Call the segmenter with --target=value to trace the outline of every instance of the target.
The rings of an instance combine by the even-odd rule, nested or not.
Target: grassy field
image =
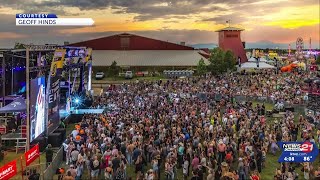
[[[261,177],[262,180],[272,180],[275,173],[276,168],[280,168],[280,163],[278,163],[278,159],[281,153],[279,151],[274,155],[268,152],[265,164],[265,166],[262,170]],[[133,165],[127,167],[127,169],[128,177],[132,177],[134,180],[136,176],[135,170]],[[177,179],[181,180],[183,177],[182,173],[182,169],[178,169],[177,172]],[[70,124],[67,128],[67,133],[70,134],[74,127],[74,124]],[[271,110],[273,109],[273,105],[265,102],[266,110]],[[300,171],[301,167],[297,168],[297,170],[299,174],[299,179],[303,179],[303,173]],[[273,118],[267,118],[267,122],[268,124],[272,124],[273,123],[275,119]],[[149,163],[148,166],[143,168],[145,171],[149,170],[151,167]],[[85,172],[84,177],[84,179],[88,178],[89,176],[88,172]],[[253,104],[254,108],[257,104],[262,104],[258,102],[253,102]],[[316,167],[320,164],[317,162],[313,163],[314,167]],[[164,172],[162,171],[161,175],[161,179],[164,179]],[[296,117],[301,114],[298,114],[296,111]]]
[[[278,152],[274,155],[270,153],[267,154],[267,158],[265,163],[265,167],[262,169],[261,178],[263,180],[272,180],[275,173],[276,168],[280,168],[280,163],[278,163],[278,159],[280,155],[280,152]],[[14,152],[8,152],[6,156],[4,161],[0,162],[0,166],[3,166],[4,164],[9,162],[15,159],[20,159],[20,156],[24,154],[21,151],[18,155]],[[132,165],[133,166],[128,166],[127,169],[128,177],[133,177],[131,178],[135,179],[136,175],[134,171],[134,166]],[[17,161],[18,168],[19,174],[12,179],[21,179],[21,169],[20,160]],[[67,134],[70,134],[73,129],[75,124],[69,124],[67,127]],[[182,170],[178,168],[177,173],[177,179],[181,180],[183,176],[182,175]],[[273,109],[273,105],[271,104],[266,103],[265,105],[267,110],[271,110]],[[298,173],[300,174],[299,179],[303,179],[303,174],[300,170],[301,166],[297,168],[296,168]],[[273,118],[267,118],[267,122],[268,124],[272,124],[273,123],[275,119]],[[41,163],[45,163],[45,154],[43,153],[40,158],[41,159]],[[88,172],[85,171],[84,177],[81,179],[88,179],[89,175]],[[318,158],[317,161],[313,164],[314,168],[319,166]],[[145,171],[149,170],[151,167],[149,163],[148,166],[143,168]],[[253,102],[253,106],[255,106],[258,104],[262,104],[257,102]],[[162,170],[161,176],[163,180],[164,178],[164,172]],[[66,168],[69,168],[63,162],[62,166]],[[38,163],[38,159],[32,164],[34,165]],[[297,111],[296,114],[295,112],[297,118],[299,114],[300,115]]]
[[[22,157],[24,156],[24,152],[23,151],[19,151],[17,155],[16,152],[6,152],[6,154],[4,160],[0,162],[0,167],[1,167],[7,163],[8,163],[14,160],[17,160],[17,171],[18,171],[17,175],[10,179],[15,180],[21,180],[22,178],[22,173],[21,162],[20,158],[22,155]],[[29,168],[38,168],[36,169],[42,168],[40,170],[42,173],[45,169],[46,158],[45,157],[45,153],[41,153],[40,156],[40,161],[41,167],[39,165],[39,158],[37,159],[29,165]],[[25,166],[24,169],[25,171]]]

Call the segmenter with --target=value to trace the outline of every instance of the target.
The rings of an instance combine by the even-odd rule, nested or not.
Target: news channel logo
[[[319,150],[317,146],[314,142],[304,141],[306,142],[278,142],[278,144],[280,148],[282,151],[282,153],[278,160],[278,162],[295,162],[299,163],[306,162],[314,162],[318,155],[319,154]]]
[[[16,14],[16,26],[91,26],[95,23],[94,22],[92,18],[60,18],[55,14]]]

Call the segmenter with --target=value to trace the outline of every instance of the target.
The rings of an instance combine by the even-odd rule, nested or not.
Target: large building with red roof
[[[199,60],[208,56],[207,52],[200,50],[194,48],[183,44],[178,44],[169,42],[136,35],[133,34],[123,33],[91,40],[69,44],[75,46],[91,47],[93,50],[92,56],[93,60],[93,66],[110,66],[113,61],[116,61],[119,66],[148,67],[162,66],[175,67],[185,67],[196,66]]]

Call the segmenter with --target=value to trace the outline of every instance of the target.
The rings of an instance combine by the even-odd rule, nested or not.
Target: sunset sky
[[[299,37],[303,38],[307,48],[309,38],[312,37],[312,44],[313,48],[319,48],[320,37],[319,20],[320,22],[319,0],[170,0],[70,0],[0,0],[0,47],[12,47],[15,42],[20,42],[37,44],[52,43],[62,43],[65,41],[75,42],[126,32],[163,40],[167,41],[176,42],[184,41],[188,44],[207,43],[217,43],[217,34],[215,30],[225,27],[227,20],[231,19],[231,25],[245,29],[242,35],[243,41],[250,42],[269,42],[295,45],[294,42]],[[93,18],[95,22],[94,27],[15,27],[15,13],[54,13],[61,17],[82,17]]]

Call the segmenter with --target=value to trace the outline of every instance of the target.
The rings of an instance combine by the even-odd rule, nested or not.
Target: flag
[[[311,45],[311,38],[310,36],[309,42]]]

